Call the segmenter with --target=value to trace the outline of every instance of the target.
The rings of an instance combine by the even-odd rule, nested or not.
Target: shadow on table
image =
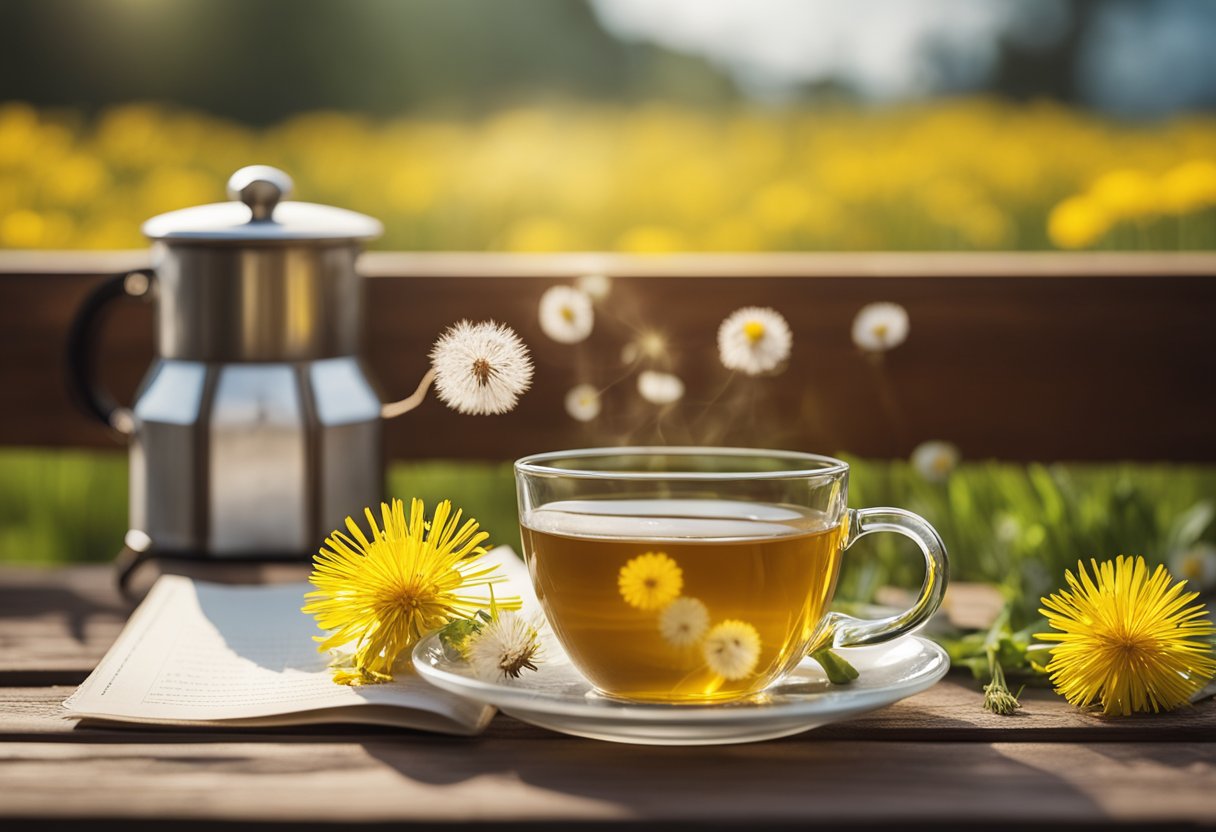
[[[812,733],[784,740],[742,745],[706,747],[647,747],[547,736],[522,739],[486,738],[457,744],[364,742],[368,754],[409,780],[438,785],[456,784],[477,777],[487,800],[508,814],[550,794],[562,796],[556,804],[588,808],[597,815],[658,821],[675,818],[704,825],[744,821],[767,823],[800,820],[826,824],[848,819],[849,825],[969,820],[991,830],[991,819],[1002,819],[1013,829],[1039,820],[1102,820],[1103,811],[1089,796],[1053,772],[1014,760],[986,743],[929,743],[817,740]]]
[[[100,600],[92,593],[67,586],[28,584],[10,584],[0,587],[0,620],[3,627],[21,626],[26,622],[57,618],[62,621],[67,634],[78,643],[86,640],[86,628],[93,619],[102,618],[119,623],[125,620],[131,610],[118,600]]]

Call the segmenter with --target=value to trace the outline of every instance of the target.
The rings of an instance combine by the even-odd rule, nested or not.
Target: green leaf
[[[859,673],[853,666],[830,649],[825,648],[811,654],[811,658],[818,662],[824,670],[832,684],[839,685],[847,684],[858,678]]]

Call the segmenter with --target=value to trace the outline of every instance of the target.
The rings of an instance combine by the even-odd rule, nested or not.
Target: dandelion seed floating
[[[910,459],[915,470],[927,481],[938,483],[945,482],[956,469],[961,457],[959,450],[953,443],[935,440],[923,442],[914,449]]]
[[[1057,692],[1079,708],[1099,704],[1106,715],[1128,715],[1133,712],[1171,710],[1183,704],[1216,673],[1216,660],[1207,639],[1216,632],[1203,604],[1193,603],[1198,594],[1184,592],[1184,582],[1175,583],[1162,565],[1150,574],[1143,557],[1120,556],[1113,561],[1091,561],[1093,577],[1079,561],[1076,575],[1066,572],[1068,588],[1041,600],[1045,608],[1040,610],[1055,631],[1036,636],[1043,641],[1054,642],[1047,670]]]
[[[612,279],[607,275],[594,273],[579,276],[575,281],[576,288],[589,296],[593,301],[600,302],[606,300],[611,293],[612,287]]]
[[[727,368],[755,376],[776,370],[789,358],[792,344],[792,334],[784,317],[771,308],[746,307],[735,311],[720,324],[717,337],[720,361]]]
[[[532,362],[526,346],[515,332],[507,326],[490,321],[475,324],[462,320],[444,332],[433,347],[431,358],[437,395],[444,404],[461,413],[478,415],[499,414],[513,410],[520,396],[530,387],[533,373]]]
[[[1189,582],[1191,589],[1201,592],[1216,588],[1216,546],[1205,542],[1200,542],[1172,554],[1169,560],[1169,564],[1171,572],[1184,578]]]
[[[683,381],[673,374],[656,371],[648,370],[642,372],[638,375],[637,386],[639,394],[647,401],[653,404],[661,406],[672,404],[682,398],[685,390]]]
[[[601,400],[598,390],[590,384],[580,384],[568,391],[564,403],[567,414],[572,418],[581,422],[588,422],[593,420],[601,413]]]
[[[668,347],[666,338],[662,333],[652,330],[641,333],[622,348],[621,359],[622,364],[630,365],[643,361],[654,364],[664,362],[668,357]]]
[[[539,303],[539,321],[542,331],[550,338],[560,343],[571,344],[583,341],[591,334],[594,324],[594,312],[591,297],[583,291],[569,286],[558,285],[551,287],[544,292]]]
[[[859,348],[872,353],[882,353],[899,346],[907,339],[910,327],[908,313],[901,305],[893,303],[873,303],[862,308],[855,317],[852,327],[852,339]]]

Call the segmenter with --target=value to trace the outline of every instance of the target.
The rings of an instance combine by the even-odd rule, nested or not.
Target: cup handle
[[[827,618],[827,628],[819,643],[829,642],[834,647],[850,647],[876,644],[894,639],[919,629],[940,606],[948,583],[948,564],[945,546],[935,529],[920,516],[902,509],[883,507],[848,511],[849,526],[844,546],[845,550],[863,536],[877,532],[894,532],[912,539],[922,551],[926,568],[924,580],[917,600],[913,606],[903,612],[881,619],[867,620],[833,612]]]

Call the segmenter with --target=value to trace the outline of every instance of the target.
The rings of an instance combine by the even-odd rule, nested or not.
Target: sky
[[[1068,34],[1075,9],[1063,0],[695,0],[591,0],[602,24],[622,38],[652,42],[707,58],[731,74],[750,94],[777,99],[808,83],[837,81],[874,100],[894,100],[982,88],[996,69],[1002,39],[1030,51],[1055,44]],[[1216,3],[1211,0],[1102,0],[1080,34],[1076,84],[1090,105],[1128,115],[1153,115],[1184,109],[1216,108]]]

